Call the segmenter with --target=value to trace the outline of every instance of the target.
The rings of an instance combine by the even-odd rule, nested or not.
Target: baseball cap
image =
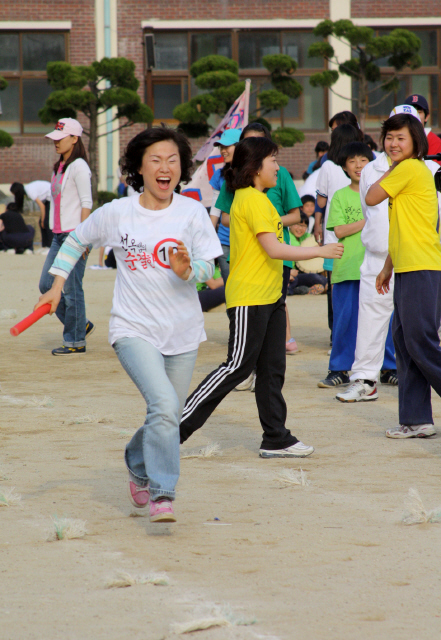
[[[404,105],[399,105],[395,107],[394,108],[391,112],[389,116],[390,117],[391,117],[398,114],[406,114],[411,115],[416,118],[420,121],[420,119],[417,111],[415,107],[407,104],[402,104]]]
[[[50,133],[45,136],[53,140],[60,140],[70,135],[81,137],[83,130],[82,126],[76,119],[68,118],[61,118],[57,123],[54,130]]]
[[[241,135],[242,129],[236,129],[228,129],[223,132],[220,139],[214,143],[214,146],[220,146],[218,145],[229,146],[238,143]]]
[[[404,104],[413,106],[417,109],[418,107],[424,111],[428,114],[429,112],[429,106],[427,101],[425,97],[421,95],[417,94],[413,94],[404,100]]]

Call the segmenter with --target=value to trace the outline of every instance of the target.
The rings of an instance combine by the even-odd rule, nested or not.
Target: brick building
[[[287,53],[298,60],[297,79],[303,84],[304,92],[298,100],[293,100],[280,112],[274,112],[266,116],[276,128],[280,123],[302,129],[305,134],[305,143],[281,151],[280,160],[299,178],[312,157],[316,140],[329,138],[327,124],[330,114],[350,108],[351,102],[323,89],[312,88],[307,79],[323,66],[320,60],[306,57],[308,46],[315,40],[311,30],[320,20],[350,18],[357,24],[373,27],[381,33],[396,27],[410,28],[422,39],[423,66],[416,72],[403,72],[400,91],[369,111],[366,130],[375,134],[381,121],[392,106],[411,92],[427,95],[431,109],[431,127],[440,132],[441,118],[438,108],[441,98],[441,6],[439,0],[403,0],[399,3],[385,0],[255,0],[252,4],[246,0],[170,0],[166,3],[150,0],[3,0],[0,7],[0,74],[8,79],[9,87],[0,94],[3,112],[0,118],[0,127],[13,134],[15,143],[12,148],[0,150],[0,188],[5,192],[13,180],[26,182],[36,179],[48,179],[55,158],[52,144],[42,138],[49,128],[39,122],[37,114],[49,92],[45,71],[47,61],[64,59],[74,64],[88,64],[105,56],[125,56],[135,61],[140,95],[154,110],[157,121],[175,124],[172,116],[173,108],[196,94],[198,90],[189,74],[189,66],[200,57],[213,53],[229,56],[238,61],[240,78],[251,77],[254,87],[266,88],[268,80],[260,59],[268,53]],[[100,139],[99,152],[100,189],[114,189],[117,183],[116,168],[121,149],[140,127],[133,127]],[[149,68],[146,61],[145,38],[151,33],[154,39],[155,66]],[[348,78],[342,78],[335,89],[338,94],[351,97],[353,88]],[[347,46],[334,42],[337,53],[347,58]],[[202,140],[194,140],[195,149],[201,144]],[[255,97],[251,108],[258,107]]]

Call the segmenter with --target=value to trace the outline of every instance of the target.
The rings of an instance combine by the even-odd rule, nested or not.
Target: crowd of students
[[[108,338],[122,366],[147,401],[146,420],[125,448],[129,499],[137,509],[149,508],[151,522],[175,522],[173,504],[179,473],[179,445],[201,428],[225,396],[244,382],[254,390],[263,435],[258,454],[263,458],[299,458],[311,455],[315,447],[301,443],[286,427],[287,409],[282,393],[287,356],[298,348],[290,334],[285,298],[288,293],[328,293],[328,316],[332,338],[329,373],[318,385],[327,388],[353,383],[337,397],[342,403],[376,399],[378,373],[382,382],[399,386],[399,426],[385,432],[391,438],[426,437],[434,434],[429,387],[441,394],[441,352],[438,335],[441,313],[441,255],[438,202],[433,175],[440,166],[425,160],[430,144],[416,109],[407,103],[397,107],[383,125],[381,139],[384,151],[376,158],[352,113],[346,111],[331,118],[331,143],[314,165],[317,198],[306,193],[301,199],[287,170],[277,164],[277,147],[265,126],[253,122],[242,131],[226,131],[218,142],[226,165],[211,178],[215,198],[209,215],[201,204],[178,194],[179,184],[189,180],[192,165],[190,145],[183,134],[164,127],[152,127],[131,139],[122,161],[122,171],[135,194],[104,205],[90,214],[90,174],[77,120],[63,119],[48,137],[54,140],[59,157],[52,176],[50,225],[55,233],[40,284],[42,295],[36,307],[49,303],[64,325],[64,346],[53,355],[82,354],[93,324],[85,318],[84,296],[72,305],[69,294],[70,280],[80,289],[88,252],[92,245],[112,248],[117,270]],[[199,343],[205,339],[203,310],[225,299],[230,329],[227,358],[187,396]],[[395,275],[394,313],[391,334],[393,271]],[[303,265],[318,259],[316,271]]]

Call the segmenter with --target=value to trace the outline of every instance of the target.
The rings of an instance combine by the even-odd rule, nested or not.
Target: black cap
[[[429,114],[429,106],[427,101],[425,97],[421,95],[417,94],[413,94],[406,98],[403,104],[411,105],[417,109],[419,108],[425,111],[426,115]]]

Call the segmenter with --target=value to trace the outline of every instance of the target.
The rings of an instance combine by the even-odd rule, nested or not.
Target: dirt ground
[[[18,320],[0,319],[1,364],[0,369],[0,499],[11,489],[22,497],[21,504],[0,507],[0,640],[166,640],[176,637],[174,624],[209,618],[226,619],[232,626],[216,627],[182,636],[208,640],[250,639],[275,640],[423,640],[441,637],[441,524],[403,525],[402,518],[409,488],[417,488],[428,510],[441,505],[440,480],[441,439],[395,441],[384,438],[384,430],[397,423],[397,389],[379,385],[379,401],[345,405],[334,400],[335,392],[317,388],[317,381],[326,373],[329,336],[324,295],[289,298],[292,328],[302,352],[288,359],[285,389],[289,427],[303,442],[315,445],[315,454],[304,460],[261,460],[258,455],[261,433],[253,393],[231,393],[204,427],[184,445],[183,455],[217,441],[221,456],[183,459],[176,503],[177,525],[153,525],[144,517],[131,517],[133,510],[126,496],[127,475],[123,461],[124,444],[143,422],[145,403],[119,364],[106,338],[115,272],[86,270],[85,287],[88,317],[97,325],[84,356],[54,358],[49,351],[61,344],[61,324],[48,316],[16,339],[9,335],[10,326],[30,312],[38,296],[37,284],[44,257],[4,255],[0,257],[1,315],[15,309]],[[201,345],[191,388],[225,358],[228,333],[227,317],[223,311],[205,314],[208,341]],[[55,517],[86,521],[87,534],[79,539],[47,541]],[[105,588],[122,571],[137,576],[165,572],[169,585],[138,584],[127,588]],[[282,470],[303,470],[311,484],[285,486],[278,481]],[[435,424],[441,425],[441,400],[434,397]],[[98,262],[95,251],[88,263]]]

